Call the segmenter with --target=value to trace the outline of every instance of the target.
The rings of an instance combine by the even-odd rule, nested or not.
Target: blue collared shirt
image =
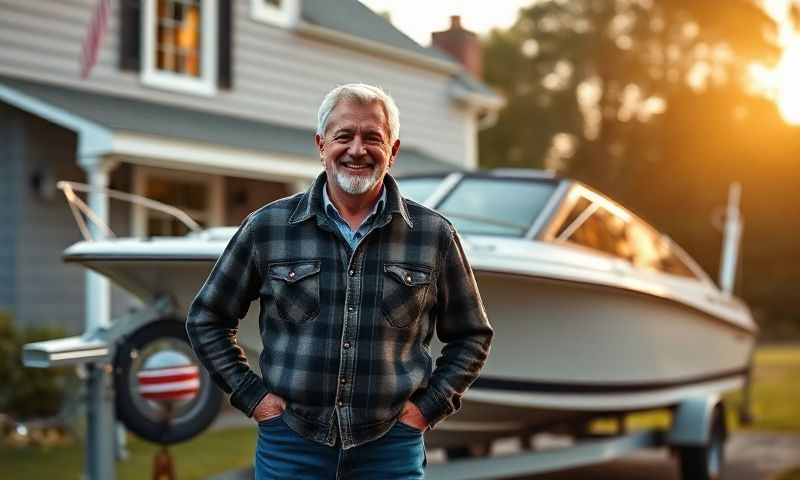
[[[322,193],[323,204],[325,213],[335,224],[345,240],[348,242],[351,250],[354,250],[358,243],[369,231],[372,225],[374,218],[382,212],[386,199],[386,190],[382,187],[381,194],[375,203],[371,212],[354,232],[343,218],[336,207],[331,201],[327,193],[327,184],[323,186]]]

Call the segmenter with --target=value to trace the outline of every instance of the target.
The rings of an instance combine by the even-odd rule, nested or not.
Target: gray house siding
[[[18,172],[21,161],[21,146],[22,138],[20,114],[15,110],[0,103],[0,311],[13,313],[15,304],[16,243],[18,200]]]
[[[463,165],[470,152],[466,139],[475,126],[472,115],[454,105],[447,94],[451,79],[448,75],[330,44],[254,20],[251,16],[249,0],[235,0],[234,7],[233,89],[219,91],[211,102],[203,96],[159,90],[142,85],[138,73],[119,71],[119,2],[111,2],[112,9],[98,62],[88,80],[80,81],[78,60],[83,36],[95,2],[86,0],[54,1],[0,0],[0,72],[24,77],[185,107],[305,128],[314,128],[316,118],[316,109],[323,94],[337,84],[358,81],[379,84],[394,96],[400,106],[403,123],[401,137],[405,145],[414,147],[457,165]]]
[[[17,221],[16,264],[16,305],[15,314],[16,324],[21,327],[34,326],[59,327],[71,334],[81,332],[84,307],[84,273],[79,267],[64,265],[61,260],[61,252],[69,245],[81,239],[63,196],[57,193],[50,198],[43,198],[31,189],[29,180],[36,170],[49,170],[56,179],[84,181],[84,175],[75,162],[76,140],[75,134],[28,114],[20,113],[23,127],[22,155],[18,158],[20,167],[15,180],[20,190],[18,195],[19,205]]]

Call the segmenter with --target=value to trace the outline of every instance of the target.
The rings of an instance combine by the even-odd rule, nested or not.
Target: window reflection
[[[459,231],[463,233],[514,236],[523,236],[530,228],[543,209],[556,187],[553,183],[542,181],[516,180],[489,178],[468,178],[461,181],[437,208],[454,223]]]
[[[200,77],[200,24],[201,14],[199,0],[157,0],[157,69],[164,71],[168,71],[183,75],[195,77]]]
[[[400,179],[398,185],[403,196],[411,199],[419,203],[424,202],[442,182],[443,178],[439,177],[425,177],[423,178],[414,178]]]
[[[207,224],[210,197],[207,185],[203,183],[185,182],[154,176],[149,176],[145,188],[145,196],[150,199],[174,206],[184,211],[202,226]],[[151,236],[158,236],[181,235],[188,233],[188,228],[180,221],[171,215],[155,210],[147,210],[147,228],[146,235]]]
[[[676,247],[668,240],[644,222],[633,217],[627,220],[620,217],[608,209],[593,203],[582,196],[567,216],[558,230],[555,238],[608,254],[628,261],[637,268],[651,269],[675,275],[695,278],[694,274],[681,258]]]

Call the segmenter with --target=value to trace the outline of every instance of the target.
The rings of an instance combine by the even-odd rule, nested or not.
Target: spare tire
[[[207,371],[200,366],[200,384],[197,393],[193,398],[175,403],[173,407],[171,419],[165,422],[163,409],[156,403],[143,397],[139,392],[137,374],[154,354],[166,350],[176,351],[191,359],[196,365],[200,364],[191,348],[185,329],[185,323],[176,319],[162,319],[146,324],[122,339],[117,345],[114,360],[114,380],[116,415],[128,430],[146,440],[162,444],[173,444],[192,438],[206,429],[213,421],[219,413],[222,405],[223,393],[212,381]]]

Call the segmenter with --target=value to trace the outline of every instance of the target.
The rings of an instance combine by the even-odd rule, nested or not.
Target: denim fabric
[[[283,418],[279,416],[259,423],[254,466],[256,480],[289,480],[304,479],[337,480],[341,479],[354,480],[412,480],[423,479],[426,462],[423,434],[412,427],[398,421],[386,434],[375,440],[344,451],[339,444],[333,447],[307,440],[289,428]]]

